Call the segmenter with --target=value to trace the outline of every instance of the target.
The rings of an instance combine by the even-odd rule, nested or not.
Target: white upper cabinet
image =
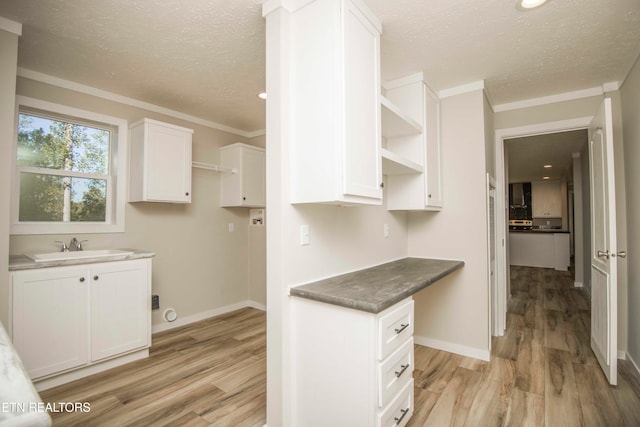
[[[440,100],[424,83],[421,73],[386,83],[386,96],[382,98],[382,124],[383,146],[382,152],[383,172],[386,176],[387,194],[387,209],[392,210],[440,210],[442,206],[441,157],[440,134]]]
[[[309,2],[299,2],[299,7],[290,14],[290,84],[292,120],[292,133],[291,166],[292,181],[291,203],[380,204],[382,199],[380,100],[380,22],[360,0],[313,0]]]
[[[130,179],[129,202],[138,202],[143,201],[152,202],[191,203],[192,130],[150,119],[144,119],[130,125]]]
[[[562,218],[562,184],[558,181],[545,181],[543,182],[532,182],[532,213],[534,218]]]
[[[221,179],[221,207],[265,207],[266,203],[265,168],[265,149],[241,143],[237,143],[220,148],[220,162],[223,167],[234,169],[234,173],[223,173]]]

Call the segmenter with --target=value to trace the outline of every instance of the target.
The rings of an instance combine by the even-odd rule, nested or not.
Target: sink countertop
[[[290,295],[309,299],[372,313],[378,313],[398,302],[412,295],[464,266],[464,261],[417,258],[405,258],[369,268],[290,288]]]
[[[120,255],[102,256],[93,258],[73,259],[41,262],[37,262],[33,260],[25,255],[10,255],[9,260],[9,271],[14,271],[53,267],[77,265],[95,263],[119,261],[149,258],[154,257],[155,253],[150,251],[125,248],[122,249],[134,253],[126,255]]]
[[[27,373],[4,328],[0,322],[0,405],[0,427],[9,426],[23,426],[42,427],[51,425],[51,419],[44,406]]]

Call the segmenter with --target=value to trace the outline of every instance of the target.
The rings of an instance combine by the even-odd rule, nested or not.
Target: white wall
[[[153,293],[159,294],[161,309],[153,311],[153,325],[156,330],[212,315],[228,307],[246,303],[249,298],[249,229],[248,208],[220,208],[220,173],[201,169],[192,169],[192,204],[127,203],[125,214],[125,233],[78,235],[87,240],[85,248],[118,247],[131,247],[153,251],[157,254],[153,261]],[[150,111],[19,77],[17,90],[18,94],[85,109],[125,119],[130,123],[142,118],[147,117],[194,129],[193,140],[193,160],[219,164],[218,147],[236,142],[249,142],[246,138]],[[10,253],[17,254],[32,251],[54,250],[53,240],[69,240],[73,235],[41,235],[19,236],[11,236]],[[175,308],[179,317],[175,324],[168,324],[162,317],[162,312],[169,307]],[[256,260],[264,256],[264,245],[252,254]],[[228,232],[228,223],[234,223],[235,232]],[[260,293],[256,290],[251,294],[260,299]],[[259,305],[265,303],[263,294],[262,301],[256,301]]]
[[[267,109],[267,325],[267,424],[273,427],[291,425],[292,402],[291,387],[294,368],[291,358],[290,331],[293,326],[291,322],[288,287],[406,257],[407,253],[407,213],[390,213],[382,206],[342,207],[318,205],[292,205],[289,201],[291,183],[289,157],[291,149],[290,121],[294,119],[289,103],[288,75],[291,61],[289,54],[288,12],[281,8],[270,13],[266,20],[267,81],[266,88],[268,94]],[[309,224],[310,246],[300,246],[299,240],[301,224]],[[384,223],[390,225],[390,237],[384,238]]]
[[[628,270],[628,354],[635,363],[636,367],[640,366],[640,264],[639,260],[640,248],[640,221],[636,220],[640,217],[640,169],[638,165],[640,154],[640,62],[636,63],[620,90],[621,98],[624,145],[625,176],[627,189],[627,217],[632,220],[628,221],[627,238],[627,257],[626,261]]]
[[[491,133],[485,127],[485,112],[486,106],[482,90],[443,99],[441,106],[444,206],[441,212],[435,213],[413,212],[409,214],[409,227],[408,244],[410,256],[464,260],[465,267],[415,295],[415,342],[488,360],[489,354],[489,299],[486,200],[486,171],[485,152],[493,152],[485,147],[485,132]]]
[[[7,326],[9,315],[9,285],[8,268],[10,209],[9,201],[11,194],[11,178],[15,115],[15,96],[18,44],[18,35],[14,33],[0,29],[0,199],[5,202],[0,204],[0,249],[0,295],[0,322]]]

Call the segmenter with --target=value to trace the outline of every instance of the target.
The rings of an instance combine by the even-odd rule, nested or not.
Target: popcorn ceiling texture
[[[100,0],[3,0],[0,4],[0,16],[23,23],[23,35],[20,39],[19,66],[169,108],[249,132],[264,129],[264,103],[254,95],[264,89],[265,57],[264,23],[260,0]],[[640,3],[636,0],[551,0],[539,9],[523,12],[516,9],[516,0],[484,0],[474,3],[467,0],[364,0],[382,20],[382,78],[387,80],[423,71],[430,85],[436,91],[484,79],[492,104],[499,104],[598,86],[611,81],[622,81],[640,51]]]

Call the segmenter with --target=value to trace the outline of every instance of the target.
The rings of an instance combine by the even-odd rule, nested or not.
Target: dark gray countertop
[[[149,251],[132,249],[128,248],[122,249],[133,252],[133,254],[123,255],[116,255],[105,257],[101,257],[77,259],[73,259],[58,261],[37,262],[33,260],[25,255],[10,255],[9,260],[9,271],[14,271],[53,267],[86,264],[95,263],[121,261],[154,257],[156,253]]]
[[[569,233],[569,231],[558,229],[533,229],[529,230],[509,230],[509,232],[516,233],[523,233],[542,234],[558,234]]]
[[[290,288],[290,295],[373,313],[378,313],[424,288],[464,266],[464,261],[417,258],[406,258],[395,261],[311,283]]]

